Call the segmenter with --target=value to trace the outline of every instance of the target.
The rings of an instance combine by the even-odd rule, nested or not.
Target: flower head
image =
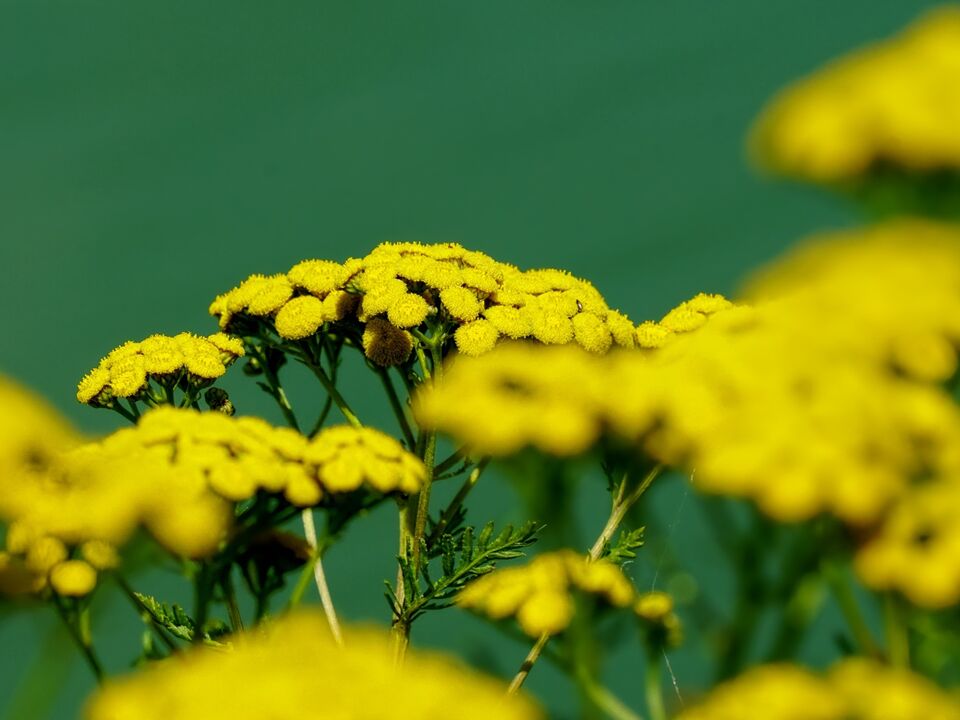
[[[394,662],[390,639],[376,630],[348,630],[344,647],[337,646],[331,638],[322,614],[302,612],[284,617],[263,628],[239,634],[226,652],[199,647],[175,656],[144,671],[106,685],[91,699],[84,717],[88,720],[165,720],[174,717],[184,720],[244,720],[264,717],[265,712],[278,720],[317,720],[334,717],[349,720],[390,717],[410,719],[451,717],[451,713],[463,720],[539,720],[543,715],[523,696],[507,696],[501,684],[440,655],[410,651],[401,665]]]

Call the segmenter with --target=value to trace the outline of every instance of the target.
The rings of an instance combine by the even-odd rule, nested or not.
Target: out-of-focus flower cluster
[[[546,344],[576,343],[594,353],[603,353],[615,345],[634,346],[634,327],[627,317],[609,308],[594,286],[561,270],[522,270],[456,244],[383,243],[361,259],[350,259],[342,264],[325,260],[308,260],[295,265],[288,273],[269,276],[255,275],[215,299],[209,308],[225,331],[243,332],[244,319],[258,319],[268,323],[282,339],[299,340],[313,336],[327,323],[359,323],[364,353],[381,367],[404,363],[413,349],[413,332],[422,331],[429,325],[453,336],[457,350],[466,355],[480,355],[492,349],[500,339],[528,338]]]
[[[186,333],[181,333],[175,336],[153,335],[139,342],[129,341],[111,351],[95,368],[85,375],[78,385],[77,398],[79,402],[99,406],[107,406],[116,398],[136,398],[146,391],[151,379],[172,393],[176,384],[182,381],[205,385],[223,375],[229,365],[244,354],[243,344],[239,339],[220,333],[204,337]]]
[[[960,233],[951,227],[917,222],[901,222],[866,230],[832,234],[810,244],[754,280],[747,295],[753,306],[727,308],[692,332],[681,334],[659,349],[594,357],[565,348],[509,347],[483,358],[456,360],[448,370],[443,386],[422,391],[415,406],[421,422],[459,437],[478,454],[509,454],[528,444],[558,455],[582,451],[607,432],[628,440],[656,460],[691,471],[703,490],[754,499],[765,512],[780,520],[801,520],[825,511],[865,531],[857,568],[873,587],[899,589],[919,604],[941,606],[960,600],[960,567],[955,516],[948,512],[960,490],[960,412],[943,383],[957,372],[956,348],[960,345]]]
[[[679,631],[679,622],[674,613],[671,599],[663,593],[638,594],[627,577],[617,565],[607,560],[592,560],[572,550],[561,550],[538,555],[525,565],[497,570],[470,583],[457,597],[457,604],[495,619],[515,617],[523,631],[532,637],[562,632],[570,625],[575,613],[575,592],[594,597],[611,606],[622,608],[633,606],[638,616],[651,623],[665,627],[675,634]]]
[[[542,717],[540,710],[524,697],[505,695],[502,685],[443,657],[410,651],[402,663],[395,662],[392,641],[376,630],[347,631],[344,647],[338,647],[330,637],[323,615],[303,612],[280,619],[259,630],[235,636],[230,650],[201,649],[177,655],[138,674],[109,684],[92,699],[84,716],[88,720],[260,720],[265,717],[289,720],[390,718],[428,720],[455,716],[464,720],[536,720]]]
[[[960,8],[946,7],[931,12],[900,35],[847,56],[783,91],[763,113],[754,131],[753,142],[761,163],[782,174],[819,182],[832,182],[857,178],[878,167],[889,166],[909,172],[960,170],[960,57]]]
[[[4,562],[10,575],[23,569],[35,576],[28,585],[33,589],[44,587],[47,577],[58,591],[65,592],[56,582],[59,564],[71,558],[70,548],[78,548],[89,566],[101,570],[117,562],[101,560],[96,548],[121,545],[138,526],[144,526],[160,544],[176,554],[188,557],[209,556],[226,537],[233,519],[232,503],[252,498],[259,492],[281,495],[294,507],[321,504],[325,495],[356,490],[364,486],[377,493],[416,492],[426,473],[423,463],[389,436],[369,428],[330,427],[311,440],[288,428],[276,428],[257,418],[232,418],[219,413],[161,407],[146,413],[136,426],[119,430],[102,440],[57,456],[44,471],[9,476],[0,514],[11,522]],[[94,576],[87,572],[86,592],[92,589]]]
[[[759,667],[714,689],[702,703],[680,713],[677,720],[741,720],[745,718],[762,718],[766,720],[919,720],[960,720],[960,704],[927,679],[906,670],[898,669],[865,659],[848,659],[837,664],[824,676],[793,665],[771,665]]]

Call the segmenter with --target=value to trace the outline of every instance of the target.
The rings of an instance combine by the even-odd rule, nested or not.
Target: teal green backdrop
[[[764,101],[779,87],[857,45],[892,34],[926,6],[927,2],[570,0],[459,2],[187,1],[0,0],[0,299],[4,328],[0,370],[34,387],[90,433],[115,428],[113,416],[78,406],[72,397],[77,379],[114,345],[156,332],[213,331],[207,303],[251,272],[280,272],[304,257],[356,257],[383,240],[456,241],[519,265],[561,267],[593,281],[610,302],[638,320],[655,316],[699,290],[730,292],[744,273],[811,231],[854,223],[858,218],[843,202],[815,190],[766,181],[749,170],[743,150],[744,133]],[[92,684],[46,613],[14,613],[0,617],[0,708],[9,720],[69,719]],[[381,579],[392,575],[393,517],[380,512],[352,529],[346,547],[332,551],[328,569],[336,600],[347,619],[386,621]],[[661,489],[644,511],[652,524],[677,539],[684,562],[701,586],[718,561],[701,529],[696,502],[676,482]],[[482,623],[448,611],[416,627],[416,643],[465,650],[473,661],[504,674],[513,671],[526,648],[488,635]],[[121,604],[100,603],[101,635],[110,668],[120,669],[136,654],[137,619]],[[628,645],[619,650],[609,683],[629,702],[642,709],[640,650]],[[705,679],[695,633],[672,662],[680,692],[691,698]],[[529,687],[548,699],[553,718],[577,715],[556,673],[538,665]],[[479,504],[503,520],[523,517],[516,492],[496,478],[478,492]],[[633,575],[642,586],[677,578],[653,537]],[[579,520],[584,539],[603,523],[605,500],[599,480],[587,478]],[[386,412],[350,371],[346,390],[373,422],[387,423]],[[241,411],[277,416],[239,377],[229,380]],[[171,576],[152,572],[141,581],[159,592],[176,593]],[[25,703],[28,676],[41,702]],[[320,391],[304,383],[301,391],[317,401]],[[816,660],[817,640],[805,650]]]

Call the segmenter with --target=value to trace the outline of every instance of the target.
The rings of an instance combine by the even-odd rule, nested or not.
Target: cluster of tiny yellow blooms
[[[104,404],[114,397],[127,398],[136,396],[148,387],[148,380],[176,377],[182,372],[200,381],[213,380],[223,375],[229,365],[244,354],[243,344],[239,339],[220,333],[204,337],[186,333],[181,333],[175,336],[153,335],[139,342],[129,341],[111,351],[99,364],[82,378],[77,388],[77,398],[80,403]]]
[[[636,344],[638,348],[651,349],[662,348],[679,335],[693,331],[701,327],[715,314],[735,306],[722,295],[701,293],[672,309],[659,321],[644,321],[637,326],[635,332]]]
[[[754,280],[747,295],[755,304],[724,310],[695,332],[680,334],[659,350],[592,357],[569,348],[508,347],[482,358],[456,360],[445,374],[443,386],[424,390],[415,403],[420,421],[454,435],[482,454],[509,454],[528,444],[559,455],[580,452],[607,431],[637,444],[652,458],[692,471],[696,485],[706,491],[749,498],[775,519],[794,522],[826,511],[862,529],[865,540],[858,565],[867,584],[901,590],[923,605],[940,606],[960,601],[960,566],[956,536],[946,516],[960,485],[960,412],[942,383],[957,371],[956,349],[960,342],[960,233],[953,228],[917,222],[899,222],[866,230],[828,235],[803,248]]]
[[[330,637],[324,617],[319,613],[302,611],[234,637],[226,652],[202,647],[178,654],[137,674],[110,682],[89,701],[84,716],[86,720],[225,720],[296,720],[394,718],[401,720],[438,720],[451,717],[467,720],[538,720],[543,717],[539,709],[524,696],[508,696],[501,684],[440,655],[410,651],[402,663],[395,663],[391,638],[377,630],[346,630],[343,647],[338,647]]]
[[[61,457],[56,468],[15,485],[5,499],[4,515],[13,522],[7,537],[7,565],[11,578],[23,567],[55,585],[56,564],[68,558],[68,547],[78,547],[92,568],[103,564],[89,559],[82,546],[91,540],[118,546],[142,524],[162,546],[179,555],[198,558],[213,553],[228,533],[232,517],[232,503],[250,498],[259,491],[281,494],[294,506],[316,506],[326,494],[352,491],[364,486],[378,492],[416,492],[427,473],[421,461],[390,437],[371,428],[329,427],[310,440],[288,428],[276,428],[257,418],[234,418],[218,413],[161,406],[145,414],[136,426],[122,429],[99,442],[85,445]]]
[[[60,414],[39,397],[8,378],[0,376],[0,518],[14,518],[22,506],[21,487],[34,485],[55,465],[60,454],[83,443],[82,437]],[[23,557],[14,531],[7,534],[7,542],[16,552],[0,551],[0,595],[11,595],[42,590],[52,569],[67,560],[66,550],[53,538],[36,549],[29,558]],[[59,568],[53,576],[64,591],[69,591],[74,584],[72,576],[76,574],[76,564]]]
[[[339,426],[327,427],[311,440],[289,428],[275,427],[256,417],[232,417],[217,413],[163,406],[146,413],[136,426],[118,431],[110,439],[117,448],[128,447],[134,452],[149,452],[180,474],[197,476],[199,485],[227,501],[237,502],[251,498],[259,491],[281,494],[294,506],[310,506],[318,504],[326,494],[353,491],[365,485],[376,491],[414,493],[420,488],[426,472],[422,462],[406,450],[393,438],[375,429]]]
[[[293,267],[288,273],[269,276],[255,275],[213,301],[209,309],[225,331],[234,328],[238,315],[268,320],[281,338],[299,340],[315,334],[325,323],[350,320],[363,325],[363,350],[371,360],[382,366],[396,365],[407,359],[414,345],[410,331],[421,327],[431,318],[452,331],[458,351],[466,355],[480,355],[492,349],[501,339],[529,338],[547,344],[575,343],[595,353],[604,353],[614,345],[633,346],[635,329],[625,316],[609,308],[600,293],[589,283],[560,270],[522,270],[456,244],[383,243],[361,259],[350,259],[342,264],[325,260],[307,260]]]
[[[458,594],[456,602],[461,607],[473,610],[494,619],[515,618],[523,631],[534,638],[544,634],[556,634],[566,629],[573,618],[575,609],[573,593],[577,591],[596,597],[615,607],[625,608],[638,601],[637,595],[631,583],[618,566],[607,560],[591,561],[583,555],[571,550],[561,550],[537,555],[527,564],[517,567],[498,569],[472,582]],[[666,612],[658,613],[658,619],[672,612],[672,605]],[[648,615],[652,617],[650,607],[645,606]]]
[[[946,7],[930,12],[899,36],[863,49],[830,65],[782,92],[762,114],[753,132],[753,141],[759,161],[782,174],[818,182],[831,182],[859,177],[882,164],[913,172],[945,169],[960,170],[960,138],[956,130],[960,122],[960,8]]]
[[[960,720],[960,703],[927,679],[906,670],[893,668],[868,659],[857,658],[841,661],[823,676],[799,667],[785,664],[761,666],[719,686],[711,692],[703,702],[680,713],[676,720],[742,720],[746,718],[762,718],[766,720],[923,720]]]

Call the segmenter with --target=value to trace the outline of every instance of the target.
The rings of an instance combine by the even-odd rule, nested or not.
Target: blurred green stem
[[[856,597],[845,572],[833,562],[828,561],[824,563],[823,574],[853,637],[861,653],[869,657],[880,657],[878,646],[869,627],[864,619]]]
[[[54,596],[54,604],[71,637],[87,663],[99,684],[104,681],[104,673],[103,668],[94,650],[92,640],[90,628],[89,607],[79,610],[67,608],[60,597]]]
[[[892,593],[887,593],[884,598],[884,631],[888,661],[895,667],[902,668],[910,668],[910,649],[909,630],[906,620],[905,608],[899,598]]]

